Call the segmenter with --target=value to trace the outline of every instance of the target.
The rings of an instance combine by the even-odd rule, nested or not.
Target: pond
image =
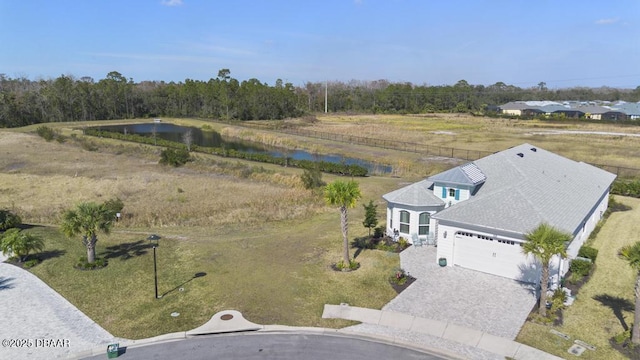
[[[392,167],[389,165],[372,162],[362,159],[332,154],[318,154],[312,153],[302,150],[291,150],[273,147],[269,147],[262,144],[225,138],[218,132],[211,130],[204,130],[197,128],[180,126],[168,123],[143,123],[139,124],[102,126],[95,127],[97,130],[130,134],[136,134],[146,136],[153,136],[154,130],[157,137],[161,139],[178,142],[183,142],[183,136],[186,131],[191,130],[193,144],[206,147],[222,147],[240,151],[269,154],[276,157],[288,157],[297,160],[323,161],[333,163],[338,163],[350,165],[353,164],[363,166],[372,174],[383,174],[392,172]]]

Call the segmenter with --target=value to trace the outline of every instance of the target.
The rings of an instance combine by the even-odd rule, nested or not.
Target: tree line
[[[47,122],[78,121],[155,117],[194,117],[233,120],[283,119],[326,110],[331,112],[387,113],[465,112],[481,113],[490,105],[498,105],[517,100],[609,100],[640,101],[640,86],[634,90],[609,88],[573,88],[549,90],[542,81],[537,87],[523,88],[501,82],[488,86],[470,84],[463,79],[451,86],[415,85],[411,83],[392,83],[386,80],[338,82],[308,82],[301,86],[294,86],[279,79],[271,86],[254,78],[242,81],[233,78],[229,69],[220,69],[216,77],[206,81],[187,79],[183,82],[145,81],[137,83],[116,71],[109,72],[105,78],[97,81],[89,77],[76,78],[70,75],[62,75],[54,79],[31,80],[24,77],[12,78],[0,73],[0,127],[15,127]]]

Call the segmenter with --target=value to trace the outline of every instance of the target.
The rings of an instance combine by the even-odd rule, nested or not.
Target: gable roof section
[[[441,199],[435,196],[432,189],[433,183],[427,180],[422,180],[386,194],[382,196],[385,200],[389,202],[411,206],[441,206],[445,204]]]
[[[546,222],[564,231],[574,233],[582,227],[582,223],[609,188],[616,175],[584,163],[571,160],[528,144],[523,144],[475,161],[476,165],[486,174],[487,180],[473,198],[451,206],[432,216],[436,219],[492,229],[524,234],[530,232],[542,222]]]
[[[469,163],[462,166],[459,166],[435,175],[428,178],[428,180],[434,183],[442,183],[456,185],[464,185],[475,186],[485,181],[487,177],[475,163]]]

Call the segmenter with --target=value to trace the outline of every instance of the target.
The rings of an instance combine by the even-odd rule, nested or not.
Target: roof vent
[[[522,158],[524,157],[524,154],[522,153],[517,153],[517,157],[518,156]]]
[[[536,152],[537,150],[537,148],[533,147],[530,149],[532,152]]]

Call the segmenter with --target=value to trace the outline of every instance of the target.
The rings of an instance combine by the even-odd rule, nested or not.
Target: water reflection
[[[330,154],[318,154],[312,153],[302,150],[290,150],[272,147],[268,147],[258,143],[243,141],[232,140],[223,138],[220,133],[212,130],[204,130],[193,127],[187,127],[166,123],[142,123],[140,124],[103,126],[96,127],[98,130],[131,134],[136,134],[146,136],[155,136],[160,139],[178,142],[183,142],[184,133],[191,129],[192,143],[199,146],[210,147],[222,147],[246,152],[265,153],[277,157],[288,157],[297,160],[323,161],[333,163],[338,163],[350,165],[354,164],[365,167],[371,173],[391,173],[393,167],[386,165],[371,162],[361,159]]]

